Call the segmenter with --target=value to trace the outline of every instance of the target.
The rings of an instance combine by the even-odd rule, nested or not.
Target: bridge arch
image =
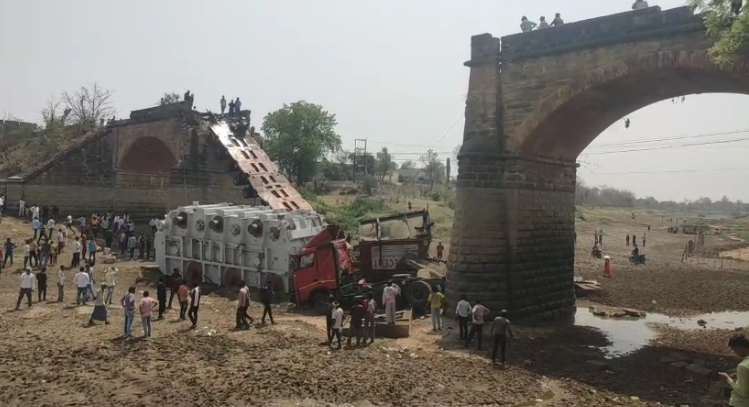
[[[140,136],[126,144],[119,162],[119,169],[125,171],[152,173],[166,173],[170,172],[176,161],[174,154],[169,146],[162,140],[158,137],[152,136]]]
[[[518,128],[519,152],[524,155],[551,158],[564,161],[574,161],[585,148],[608,127],[628,114],[659,101],[690,94],[709,93],[720,93],[749,94],[749,59],[741,59],[728,69],[719,69],[711,61],[706,50],[691,50],[687,51],[668,51],[653,53],[605,66],[582,76],[543,101],[525,118]]]

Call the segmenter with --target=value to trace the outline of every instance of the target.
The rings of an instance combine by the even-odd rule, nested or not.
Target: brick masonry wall
[[[572,316],[574,312],[574,288],[573,284],[574,268],[575,210],[575,166],[546,163],[519,159],[506,161],[504,166],[505,192],[509,209],[508,225],[515,235],[511,241],[510,266],[510,280],[512,289],[510,302],[514,318],[542,322]]]

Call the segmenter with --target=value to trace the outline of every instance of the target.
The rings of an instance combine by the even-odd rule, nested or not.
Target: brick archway
[[[176,159],[170,147],[158,137],[150,136],[144,136],[136,138],[127,144],[119,162],[119,169],[126,171],[153,173],[166,173],[170,172],[175,163]]]
[[[706,50],[689,51],[670,51],[653,53],[602,68],[585,74],[540,103],[515,130],[512,137],[519,142],[519,152],[524,155],[538,156],[574,162],[578,155],[601,133],[612,124],[634,111],[659,101],[690,94],[707,93],[730,93],[749,94],[749,60],[740,60],[728,70],[720,70],[710,60]]]

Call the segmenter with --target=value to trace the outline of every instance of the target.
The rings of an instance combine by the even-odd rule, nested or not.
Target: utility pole
[[[367,139],[354,139],[354,155],[353,170],[354,182],[356,181],[356,177],[357,165],[356,160],[358,153],[359,149],[358,145],[362,142],[364,146],[363,149],[364,163],[363,165],[364,169],[364,174],[366,175],[368,174],[367,167]]]

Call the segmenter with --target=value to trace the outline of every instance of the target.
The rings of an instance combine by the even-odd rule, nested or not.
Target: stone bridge
[[[246,181],[237,182],[235,176],[237,169],[226,149],[211,131],[203,113],[191,110],[191,106],[181,102],[132,111],[129,118],[112,122],[91,131],[78,142],[52,159],[24,173],[5,180],[8,207],[11,211],[17,207],[19,199],[24,198],[28,204],[55,205],[60,207],[61,215],[81,216],[113,209],[119,212],[128,212],[140,220],[163,215],[170,209],[197,201],[204,203],[228,202],[239,203],[254,203],[255,199],[242,196]],[[249,125],[250,111],[245,111],[234,121],[244,123],[235,131],[244,133]]]
[[[458,156],[459,164],[457,199],[446,286],[448,298],[453,305],[463,293],[471,300],[480,299],[492,310],[508,309],[512,318],[536,323],[574,316],[575,196],[577,157],[602,131],[627,114],[658,101],[688,94],[712,92],[749,94],[749,64],[743,58],[728,70],[720,70],[710,62],[707,52],[713,42],[706,35],[702,19],[686,7],[667,10],[652,7],[494,39],[490,34],[473,36],[471,44],[469,91],[466,103],[463,145]]]

